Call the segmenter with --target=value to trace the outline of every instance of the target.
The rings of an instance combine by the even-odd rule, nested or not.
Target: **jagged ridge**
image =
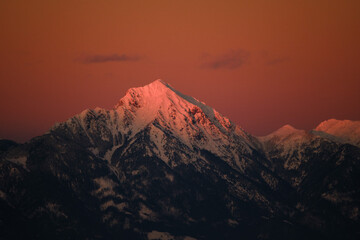
[[[253,137],[212,108],[193,98],[182,94],[160,79],[146,86],[130,89],[111,111],[99,108],[86,110],[65,122],[57,124],[46,134],[22,145],[0,141],[0,209],[22,221],[27,236],[46,239],[51,238],[95,238],[105,239],[132,238],[139,239],[156,234],[181,238],[188,236],[199,239],[234,239],[241,236],[245,239],[267,238],[276,239],[283,237],[294,239],[315,238],[338,238],[357,239],[355,230],[359,226],[358,201],[360,152],[358,147],[338,141],[337,135],[332,138],[322,136],[318,131],[308,132],[296,129],[288,125],[268,136],[257,138]],[[8,234],[18,234],[5,218],[0,218],[0,230]],[[46,223],[51,231],[47,232],[41,226]]]

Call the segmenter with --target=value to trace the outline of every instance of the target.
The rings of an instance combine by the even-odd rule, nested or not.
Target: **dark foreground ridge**
[[[0,239],[239,239],[360,239],[360,222],[359,218],[360,198],[360,122],[331,120],[322,123],[314,131],[306,132],[287,125],[270,135],[259,138],[252,136],[215,110],[191,97],[183,95],[160,79],[144,87],[130,89],[113,110],[100,109],[86,110],[65,122],[57,124],[47,133],[21,145],[8,140],[0,140]]]

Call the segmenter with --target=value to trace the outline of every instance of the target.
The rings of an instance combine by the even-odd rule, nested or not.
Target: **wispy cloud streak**
[[[109,55],[90,55],[83,58],[81,62],[85,64],[99,63],[114,62],[120,62],[133,61],[137,61],[141,58],[137,56],[132,56],[124,54],[118,55],[120,54],[111,54]]]
[[[229,69],[236,69],[242,67],[248,60],[250,56],[250,52],[243,50],[235,50],[237,51],[232,51],[221,55],[215,56],[206,56],[203,65],[201,66],[205,68],[216,69],[222,69],[220,68]]]

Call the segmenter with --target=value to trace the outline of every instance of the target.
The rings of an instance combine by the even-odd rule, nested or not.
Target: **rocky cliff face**
[[[0,140],[0,230],[5,239],[23,238],[46,239],[158,239],[273,239],[336,238],[340,236],[350,239],[358,238],[359,216],[359,164],[360,150],[357,146],[331,139],[331,132],[325,137],[320,134],[308,133],[286,126],[269,136],[258,138],[252,136],[215,110],[194,98],[183,95],[159,79],[144,87],[130,89],[112,110],[99,109],[86,110],[65,122],[57,124],[47,133],[24,144]]]

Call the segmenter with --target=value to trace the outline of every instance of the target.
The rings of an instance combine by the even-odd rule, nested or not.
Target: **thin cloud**
[[[289,60],[288,58],[284,57],[282,58],[278,58],[267,60],[266,63],[268,65],[273,65],[283,63]]]
[[[241,67],[246,63],[247,63],[250,56],[250,52],[243,50],[236,50],[238,51],[233,51],[217,56],[205,56],[206,59],[203,65],[203,67],[213,69],[222,69],[220,68],[227,69],[236,69]]]
[[[132,56],[124,54],[118,55],[120,54],[111,54],[109,55],[91,55],[87,56],[82,59],[82,63],[86,64],[97,63],[116,62],[137,61],[141,58],[137,56]]]

